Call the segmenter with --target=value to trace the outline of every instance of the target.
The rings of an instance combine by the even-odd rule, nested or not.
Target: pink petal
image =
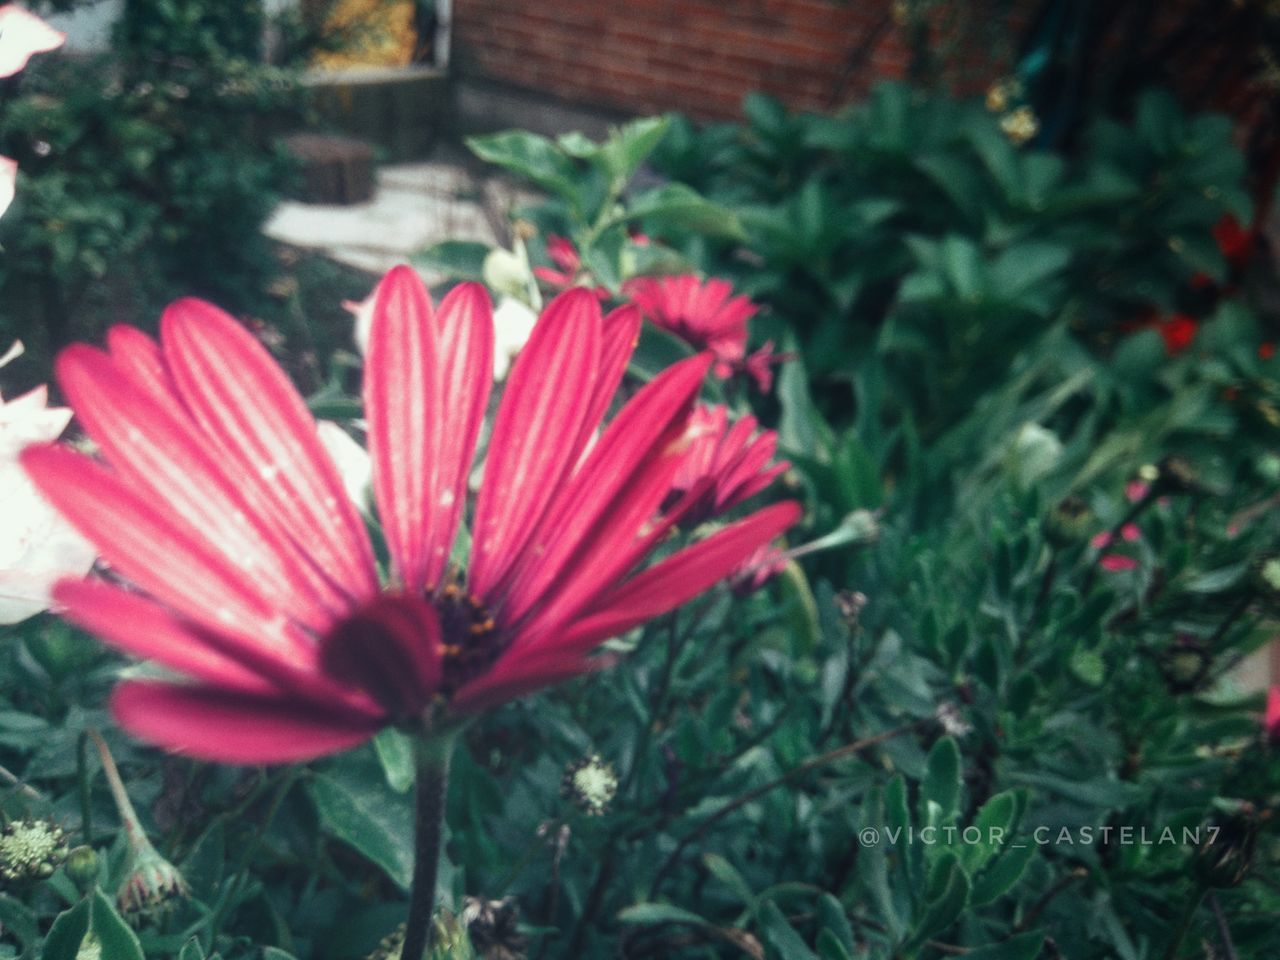
[[[238,579],[246,591],[253,591],[264,608],[274,608],[321,633],[335,617],[345,612],[342,599],[324,580],[306,575],[311,568],[289,541],[255,516],[226,460],[214,460],[201,438],[194,436],[192,421],[175,419],[146,389],[138,390],[121,374],[112,359],[95,348],[75,344],[62,352],[57,361],[58,379],[89,435],[98,443],[120,477],[160,509],[169,512],[173,526],[187,530],[193,538],[203,541],[228,567],[239,571]]]
[[[673,365],[644,387],[615,418],[576,476],[557,497],[525,554],[525,564],[518,570],[501,618],[514,624],[537,604],[530,633],[562,621],[640,561],[631,551],[641,542],[641,533],[667,495],[683,451],[679,447],[692,406],[711,360],[705,354]]]
[[[170,409],[176,415],[180,412],[185,414],[160,350],[159,344],[139,329],[125,325],[116,325],[108,330],[106,339],[109,351],[119,370],[139,389],[143,390],[157,403]]]
[[[1280,685],[1273,684],[1268,691],[1265,715],[1264,720],[1265,728],[1270,738],[1274,741],[1280,741]]]
[[[442,420],[442,392],[437,331],[430,298],[421,278],[410,267],[400,266],[390,271],[376,289],[364,378],[364,401],[369,424],[369,451],[372,458],[375,500],[398,581],[412,591],[425,586],[432,547],[432,525],[437,513],[434,495],[444,433],[451,425]]]
[[[260,697],[201,686],[149,681],[129,681],[118,685],[111,699],[111,709],[119,725],[138,737],[169,751],[201,759],[232,764],[269,764],[303,761],[351,748],[372,737],[385,722],[335,709],[282,698]]]
[[[1120,572],[1132,570],[1137,568],[1138,564],[1137,560],[1131,557],[1118,554],[1108,554],[1100,558],[1099,563],[1101,568],[1109,572]]]
[[[800,519],[800,504],[789,501],[766,507],[704,540],[679,552],[636,576],[602,597],[559,638],[549,638],[540,645],[551,649],[587,652],[602,640],[615,636],[676,607],[706,590],[738,569],[755,551],[775,538]]]
[[[439,518],[432,526],[439,533],[434,537],[425,580],[428,588],[437,585],[445,569],[466,499],[468,479],[478,438],[488,403],[493,376],[494,328],[492,304],[483,286],[473,283],[458,285],[446,295],[437,314],[440,336],[440,353],[443,375],[443,397],[439,418],[445,429],[445,439],[439,452],[439,485],[428,505]]]
[[[541,316],[528,342],[514,363],[494,426],[475,514],[469,585],[471,594],[486,598],[509,572],[554,496],[577,462],[579,438],[595,425],[585,423],[590,407],[583,399],[592,395],[600,364],[602,318],[596,297],[577,287],[558,296]]]
[[[65,40],[65,34],[51,27],[41,19],[14,4],[0,5],[0,78],[12,76],[23,69],[32,55],[57,49]]]
[[[291,631],[285,617],[264,602],[256,586],[243,570],[220,557],[201,537],[92,459],[66,448],[49,445],[26,448],[20,460],[42,494],[66,519],[101,550],[103,558],[122,575],[189,619],[213,632],[260,640],[264,652],[305,669],[314,661],[314,651]]]
[[[140,659],[151,660],[191,677],[219,687],[254,693],[279,693],[279,689],[265,677],[226,652],[240,643],[233,638],[211,639],[210,635],[180,621],[162,607],[140,595],[99,580],[67,579],[55,586],[53,597],[63,616],[83,629],[98,636],[120,651]]]
[[[642,321],[641,315],[635,307],[626,305],[611,312],[603,319],[600,369],[585,420],[591,430],[602,421],[621,383],[631,357],[638,342]]]
[[[299,394],[259,342],[226,313],[200,300],[186,299],[169,306],[161,321],[161,339],[164,356],[175,383],[190,412],[212,441],[213,452],[235,468],[248,500],[268,507],[259,514],[277,523],[281,533],[294,539],[302,553],[351,598],[371,597],[379,588],[370,542],[357,508],[345,493],[340,476],[319,439],[316,424]]]

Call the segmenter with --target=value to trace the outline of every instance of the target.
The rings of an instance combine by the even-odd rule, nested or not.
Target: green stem
[[[403,960],[422,960],[434,940],[434,925],[433,920],[449,767],[454,739],[452,735],[430,737],[419,741],[417,751],[415,834],[415,863],[405,938],[401,954]]]

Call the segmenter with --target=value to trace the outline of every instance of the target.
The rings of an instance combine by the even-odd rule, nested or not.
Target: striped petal
[[[629,552],[667,494],[682,453],[674,444],[681,438],[694,400],[711,362],[705,354],[673,365],[644,387],[615,418],[580,470],[554,502],[531,545],[502,612],[504,620],[511,624],[538,605],[535,622],[542,625],[559,622],[630,568],[640,558],[631,558]],[[629,563],[620,570],[617,563]]]
[[[511,652],[528,655],[534,664],[547,653],[584,655],[605,639],[625,632],[684,603],[734,572],[752,553],[794,524],[802,513],[796,502],[783,502],[765,508],[700,542],[681,551],[632,578],[602,597],[560,636],[544,635],[543,640]]]
[[[386,721],[307,702],[237,693],[200,685],[186,685],[149,681],[128,681],[117,686],[111,699],[111,709],[119,725],[139,738],[173,752],[204,760],[238,764],[271,764],[303,761],[351,748],[372,737]]]
[[[58,379],[88,433],[99,445],[119,477],[171,515],[173,522],[198,537],[229,566],[238,569],[245,588],[256,592],[262,606],[276,609],[319,633],[342,611],[342,598],[323,580],[305,575],[312,569],[291,544],[252,511],[226,461],[215,460],[195,435],[191,422],[177,420],[146,391],[136,389],[107,355],[91,347],[75,345],[64,350],[57,360]]]
[[[465,504],[468,480],[492,385],[494,338],[493,308],[484,287],[473,282],[456,286],[442,301],[437,315],[440,337],[443,390],[439,419],[447,433],[439,451],[438,486],[428,503],[436,517],[432,525],[433,534],[425,581],[428,588],[435,588],[444,572]]]
[[[202,301],[187,299],[173,304],[162,317],[161,340],[164,357],[182,399],[223,460],[237,470],[237,478],[249,501],[266,505],[260,515],[277,525],[279,532],[295,540],[302,553],[352,600],[370,596],[379,589],[371,545],[356,506],[346,497],[339,474],[318,439],[316,424],[293,385],[261,344],[226,313]]]
[[[99,580],[63,580],[54,588],[53,597],[64,617],[128,655],[157,663],[190,677],[218,687],[262,694],[280,691],[264,675],[246,666],[229,651],[241,645],[233,638],[221,638],[183,623],[162,607],[140,595]]]
[[[108,330],[106,339],[109,351],[118,368],[137,388],[146,392],[156,402],[167,409],[180,408],[181,404],[166,366],[158,343],[139,329],[125,325],[117,325]]]
[[[586,290],[577,287],[558,296],[543,313],[529,341],[514,364],[493,429],[474,524],[469,589],[475,597],[490,597],[511,569],[562,484],[575,466],[582,436],[590,406],[584,399],[592,395],[599,367],[602,320],[598,300]]]
[[[39,446],[25,449],[20,460],[44,497],[100,551],[104,560],[129,580],[183,616],[213,632],[227,633],[259,643],[282,663],[309,670],[314,664],[314,650],[290,629],[286,618],[266,604],[243,570],[220,557],[200,537],[91,458],[59,446]],[[85,496],[85,490],[93,490],[93,498]]]
[[[363,388],[376,504],[397,579],[406,589],[417,590],[425,585],[432,540],[432,525],[436,512],[430,495],[438,486],[436,478],[445,423],[441,415],[441,383],[438,339],[430,298],[422,280],[412,268],[401,266],[390,271],[375,291]]]

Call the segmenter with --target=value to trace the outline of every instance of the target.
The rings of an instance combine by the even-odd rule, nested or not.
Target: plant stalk
[[[415,794],[415,863],[405,937],[401,955],[403,960],[423,960],[434,941],[435,926],[433,921],[449,767],[454,741],[453,735],[426,737],[418,742]]]

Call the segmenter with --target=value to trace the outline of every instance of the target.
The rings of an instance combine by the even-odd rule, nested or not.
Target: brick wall
[[[756,89],[777,95],[793,107],[820,109],[861,95],[873,80],[902,77],[909,61],[902,37],[891,18],[891,0],[632,0],[625,4],[588,0],[454,0],[453,23],[454,67],[463,78],[499,81],[581,105],[638,113],[678,109],[702,119],[735,117],[745,94]],[[847,64],[858,58],[861,68],[850,74]]]

